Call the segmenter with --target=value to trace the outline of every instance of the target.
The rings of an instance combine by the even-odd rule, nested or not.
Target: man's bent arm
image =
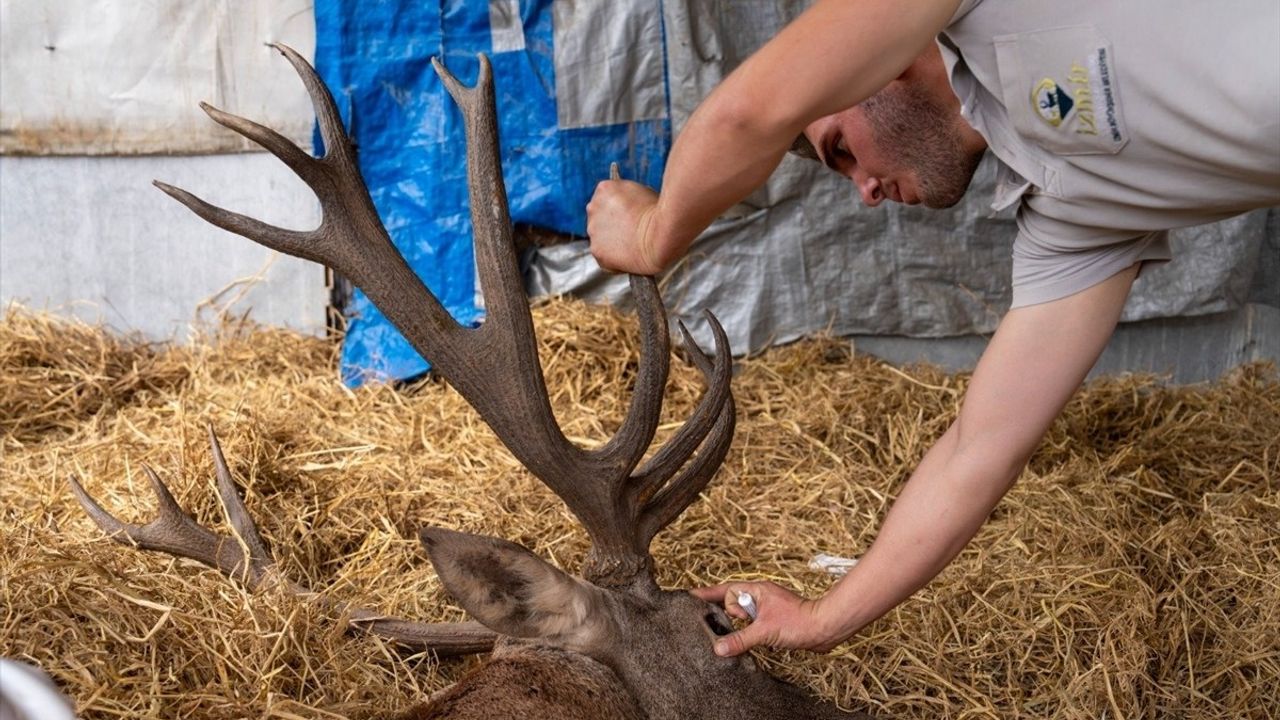
[[[1061,300],[1012,310],[1006,315],[975,370],[958,417],[917,468],[892,507],[875,542],[856,567],[820,602],[831,606],[832,617],[846,638],[908,597],[942,570],[975,534],[999,500],[1011,486],[1047,430],[1093,366],[1113,332],[1136,272],[1136,265],[1091,288]]]
[[[940,572],[971,539],[1016,478],[1048,428],[1086,376],[1112,334],[1138,267],[1134,266],[1080,293],[1052,302],[1011,310],[1002,322],[976,368],[956,421],[926,454],[888,514],[876,540],[854,568],[823,597],[812,603],[768,583],[731,583],[694,592],[711,602],[724,599],[730,611],[737,591],[745,590],[757,597],[760,618],[742,630],[722,638],[716,652],[736,655],[755,645],[826,650],[842,642],[910,596]]]
[[[592,252],[607,269],[653,274],[671,264],[715,218],[763,184],[808,122],[859,103],[898,76],[941,31],[959,6],[959,0],[926,0],[905,3],[894,0],[823,0],[806,11],[742,64],[696,109],[675,141],[667,163],[661,197],[634,183],[603,181],[588,208]]]

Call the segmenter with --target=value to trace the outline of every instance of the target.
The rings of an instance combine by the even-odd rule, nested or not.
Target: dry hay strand
[[[285,572],[330,597],[421,620],[460,619],[414,540],[417,527],[433,524],[509,538],[572,570],[582,561],[586,539],[560,502],[526,473],[458,395],[439,382],[345,390],[335,379],[333,343],[242,323],[227,324],[188,347],[156,346],[12,308],[0,324],[0,422],[5,480],[0,490],[0,653],[34,662],[52,674],[85,718],[371,717],[401,709],[454,680],[476,661],[441,661],[349,633],[325,606],[269,592],[251,594],[209,569],[112,544],[83,516],[64,480],[76,472],[109,510],[132,522],[149,518],[154,506],[138,468],[151,463],[200,522],[222,528],[202,429],[208,421],[218,429],[234,474]],[[899,718],[1269,718],[1280,705],[1280,384],[1271,367],[1253,364],[1211,385],[1174,388],[1145,376],[1093,381],[1078,394],[979,536],[934,583],[831,654],[763,653],[775,671],[837,702]],[[925,368],[894,369],[830,340],[811,340],[744,360],[734,381],[741,420],[732,451],[712,487],[653,546],[664,585],[690,586],[731,578],[770,578],[816,594],[832,581],[806,565],[815,552],[863,553],[902,482],[955,415],[968,378]],[[600,444],[621,422],[637,360],[634,321],[605,309],[556,300],[535,309],[548,385],[567,435],[584,444]],[[676,362],[660,436],[667,437],[691,410],[703,387],[697,372]]]

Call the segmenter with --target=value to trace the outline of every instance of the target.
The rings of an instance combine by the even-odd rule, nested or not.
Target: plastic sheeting
[[[305,91],[287,69],[280,73],[267,42],[285,42],[309,57],[312,39],[311,0],[278,0],[228,3],[209,0],[170,2],[7,0],[0,2],[0,65],[4,70],[0,89],[0,154],[94,155],[201,153],[256,150],[255,144],[211,122],[196,104],[202,100],[265,123],[303,144],[309,142],[313,120]]]
[[[571,3],[557,10],[552,0],[447,0],[438,4],[404,0],[369,3],[335,0],[316,1],[317,68],[331,89],[360,152],[361,168],[376,208],[403,256],[460,323],[476,323],[483,313],[477,300],[466,183],[465,146],[461,116],[431,68],[430,57],[441,56],[451,71],[467,84],[475,81],[478,51],[490,54],[494,71],[505,179],[513,221],[541,226],[562,233],[585,235],[585,206],[596,183],[607,176],[609,160],[620,162],[624,176],[653,185],[659,182],[670,140],[662,72],[660,64],[661,20],[654,4],[638,0],[615,3]],[[348,331],[342,354],[342,374],[350,385],[371,378],[409,378],[424,371],[427,365],[363,294],[357,291],[347,309]],[[586,43],[578,33],[596,32],[608,28],[618,45],[604,61],[561,65],[575,58],[556,53],[557,43]],[[623,93],[645,98],[628,109],[608,104]],[[556,97],[585,105],[565,114]],[[552,16],[564,17],[567,10],[573,21],[556,27]],[[628,37],[645,52],[627,53]],[[630,23],[620,29],[607,19],[611,16]],[[561,116],[575,119],[571,129],[561,127]]]
[[[958,336],[992,331],[1010,303],[1011,242],[1016,231],[1011,214],[992,216],[989,208],[995,182],[991,164],[981,167],[964,202],[941,212],[889,204],[873,209],[862,207],[850,183],[815,163],[793,157],[786,160],[765,186],[712,225],[692,248],[690,255],[663,280],[663,294],[673,318],[685,320],[705,346],[712,337],[697,313],[710,308],[724,324],[736,354],[820,332],[928,337]],[[1250,296],[1267,296],[1266,288],[1280,286],[1273,225],[1269,238],[1264,210],[1213,225],[1180,229],[1170,234],[1175,261],[1142,273],[1124,311],[1124,320],[1208,314],[1237,308]],[[712,3],[670,0],[663,3],[672,120],[678,128],[703,98],[731,70],[807,5],[803,0],[739,3]],[[600,272],[584,243],[540,250],[528,276],[533,293],[570,293],[622,305],[629,303],[626,280]]]

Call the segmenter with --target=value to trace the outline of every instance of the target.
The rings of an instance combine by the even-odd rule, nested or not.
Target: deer
[[[314,191],[322,207],[321,224],[308,232],[284,229],[212,205],[184,190],[156,181],[155,185],[206,221],[278,251],[325,264],[357,285],[479,414],[515,458],[564,502],[591,540],[580,576],[569,575],[515,542],[438,527],[422,528],[419,538],[445,589],[474,621],[423,624],[354,607],[339,607],[352,629],[444,657],[490,652],[487,664],[400,716],[403,720],[517,718],[652,720],[769,720],[871,718],[840,709],[766,673],[750,655],[728,658],[713,653],[714,639],[733,630],[725,610],[683,591],[659,588],[649,547],[654,537],[696,500],[725,460],[735,430],[736,411],[731,389],[732,359],[726,334],[713,314],[704,312],[716,345],[710,358],[699,349],[683,323],[677,323],[688,355],[706,380],[706,390],[682,425],[645,460],[656,433],[672,353],[666,313],[653,276],[628,277],[640,328],[640,358],[628,411],[614,437],[595,449],[582,449],[565,437],[554,417],[539,359],[531,314],[517,262],[501,166],[492,68],[481,53],[477,80],[468,88],[435,57],[433,67],[463,115],[476,262],[487,314],[475,329],[459,325],[405,262],[381,223],[356,162],[356,149],[344,127],[332,96],[312,66],[291,47],[273,45],[291,63],[311,96],[324,152],[316,158],[270,128],[200,103],[212,120],[254,141],[285,163]],[[212,426],[208,429],[216,487],[231,533],[218,534],[188,516],[150,466],[143,467],[158,502],[158,516],[146,525],[127,524],[106,512],[72,475],[69,486],[90,518],[115,542],[195,560],[253,589],[282,586],[300,597],[314,594],[283,577],[240,496]]]

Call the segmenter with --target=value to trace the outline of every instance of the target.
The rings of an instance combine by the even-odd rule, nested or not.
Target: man
[[[918,465],[860,563],[822,598],[804,599],[772,583],[730,583],[696,592],[745,619],[735,599],[739,590],[753,595],[759,618],[717,643],[717,653],[734,656],[758,644],[825,651],[859,631],[932,579],[968,542],[1022,469],[1037,444],[1105,347],[1141,265],[1170,259],[1164,231],[1280,204],[1280,4],[1273,0],[1080,2],[1037,0],[820,0],[728,77],[690,118],[672,149],[660,196],[634,182],[601,182],[588,208],[588,229],[595,258],[607,269],[653,275],[672,264],[714,218],[763,183],[801,133],[824,163],[853,181],[868,206],[888,200],[943,208],[959,201],[982,154],[989,149],[1001,163],[994,207],[1018,206],[1013,268],[1013,303],[978,364],[957,419]]]

